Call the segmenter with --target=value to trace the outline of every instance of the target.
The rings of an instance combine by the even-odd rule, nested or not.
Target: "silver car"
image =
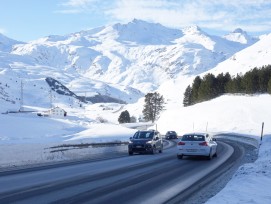
[[[183,156],[204,156],[209,158],[207,159],[212,159],[212,157],[216,157],[217,155],[217,143],[216,143],[214,138],[213,138],[207,133],[192,133],[190,134],[186,134],[182,136],[182,137],[177,144],[177,158],[182,160]]]

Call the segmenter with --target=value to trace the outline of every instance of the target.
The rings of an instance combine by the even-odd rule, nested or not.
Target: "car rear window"
[[[185,135],[182,137],[182,141],[205,141],[205,136],[201,135]]]

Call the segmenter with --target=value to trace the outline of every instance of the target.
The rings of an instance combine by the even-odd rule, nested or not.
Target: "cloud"
[[[239,27],[250,32],[259,32],[270,31],[271,13],[271,0],[249,0],[245,1],[231,0],[210,0],[206,1],[202,0],[64,0],[58,13],[68,14],[81,13],[91,13],[98,14],[113,22],[123,22],[125,23],[135,18],[152,22],[159,23],[166,26],[180,28],[195,24],[203,28],[227,31],[232,30]]]
[[[117,21],[127,22],[135,18],[149,21],[161,23],[161,24],[172,27],[182,27],[193,24],[197,24],[201,27],[224,30],[233,29],[240,27],[252,32],[270,31],[271,9],[271,0],[249,0],[245,1],[231,0],[210,0],[206,1],[198,0],[184,0],[180,1],[176,0],[116,0],[114,5],[104,13]]]
[[[65,2],[61,4],[64,6],[71,7],[75,7],[79,8],[82,7],[80,8],[86,7],[93,3],[98,2],[97,0],[67,0],[69,1],[65,1]]]
[[[54,12],[57,12],[55,13],[71,14],[96,12],[102,12],[103,7],[105,8],[106,3],[108,0],[103,1],[99,0],[66,0],[62,2],[64,3],[59,4],[60,9]]]

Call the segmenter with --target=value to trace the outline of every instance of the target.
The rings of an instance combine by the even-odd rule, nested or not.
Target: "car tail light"
[[[208,146],[208,144],[205,140],[205,142],[199,143],[199,145],[204,146]]]
[[[185,145],[185,143],[180,141],[179,143],[178,141],[178,145]]]

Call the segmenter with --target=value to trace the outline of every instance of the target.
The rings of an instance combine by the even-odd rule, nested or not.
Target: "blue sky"
[[[252,35],[257,35],[267,33],[271,33],[271,0],[248,0],[244,1],[236,0],[0,0],[0,33],[17,40],[26,41],[34,40],[49,35],[63,35],[118,22],[122,23],[126,23],[135,18],[151,22],[160,23],[165,26],[177,28],[182,28],[191,25],[197,25],[210,34],[221,34],[230,32],[237,28],[241,28]]]

